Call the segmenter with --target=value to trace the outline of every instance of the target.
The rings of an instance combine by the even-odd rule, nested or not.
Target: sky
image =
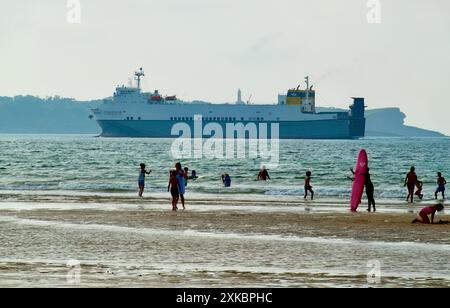
[[[317,93],[316,105],[348,108],[352,96],[365,97],[368,108],[398,107],[407,114],[406,124],[440,131],[449,135],[450,99],[446,89],[450,87],[450,0],[344,0],[80,0],[80,23],[73,23],[73,6],[67,7],[74,0],[0,0],[0,96],[30,95],[49,96],[57,95],[79,99],[93,99],[111,96],[116,85],[126,84],[136,69],[143,67],[146,74],[143,84],[144,90],[155,90],[187,100],[203,100],[215,102],[234,102],[238,88],[242,89],[244,101],[252,95],[251,101],[255,103],[276,103],[278,94],[303,82],[305,76],[309,75]],[[369,23],[367,16],[374,7],[368,7],[368,2],[380,2],[380,23]]]

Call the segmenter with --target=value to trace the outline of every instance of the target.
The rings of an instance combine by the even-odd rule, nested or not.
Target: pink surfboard
[[[363,148],[359,153],[354,171],[354,179],[352,187],[351,200],[350,204],[352,212],[356,212],[361,200],[363,194],[365,182],[365,178],[364,174],[366,174],[368,170],[368,159],[366,151]]]

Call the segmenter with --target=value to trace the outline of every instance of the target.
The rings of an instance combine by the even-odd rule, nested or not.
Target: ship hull
[[[364,136],[365,119],[344,119],[323,120],[307,121],[294,121],[264,122],[256,123],[258,133],[258,137],[265,136],[272,139],[272,130],[278,125],[278,137],[281,139],[356,139]],[[186,128],[189,127],[189,132],[184,134],[184,137],[193,137],[198,136],[198,126],[195,127],[193,121],[181,122],[162,120],[96,120],[102,129],[102,137],[131,137],[154,138],[178,138],[182,135],[179,130],[172,131],[176,124],[183,124]],[[238,135],[227,136],[227,124],[233,124],[240,123],[245,125],[254,123],[242,121],[237,123],[214,122],[222,127],[223,138],[233,138]],[[204,133],[203,129],[208,122],[204,122],[201,126],[201,135],[206,138],[211,136]],[[247,133],[244,138],[253,138],[252,135]]]

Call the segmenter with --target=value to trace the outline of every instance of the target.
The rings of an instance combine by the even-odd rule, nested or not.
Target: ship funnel
[[[353,101],[353,103],[350,107],[351,111],[351,117],[354,118],[364,118],[365,110],[365,99],[363,98],[352,97]]]
[[[365,126],[366,122],[365,115],[365,102],[364,98],[359,98],[353,97],[353,103],[350,107],[350,135],[355,138],[365,137]]]

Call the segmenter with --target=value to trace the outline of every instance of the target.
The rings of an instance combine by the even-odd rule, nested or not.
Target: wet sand
[[[233,210],[219,211],[195,211],[199,207],[195,207],[191,210],[173,212],[168,209],[164,210],[140,209],[123,211],[119,210],[106,212],[101,210],[44,210],[13,212],[9,211],[0,211],[1,216],[13,215],[18,218],[51,221],[61,221],[79,224],[107,224],[118,226],[137,228],[152,228],[176,231],[195,230],[205,232],[211,232],[276,235],[293,236],[336,237],[350,239],[372,241],[406,241],[422,243],[450,244],[450,225],[434,225],[410,224],[415,214],[368,213],[363,211],[359,213],[337,213],[293,212],[285,213],[281,212],[259,213],[255,212],[247,213]],[[450,220],[450,215],[438,215],[435,220]]]
[[[113,286],[126,287],[134,286],[155,287],[231,287],[235,286],[252,287],[376,287],[405,286],[450,287],[450,267],[447,261],[450,251],[450,225],[432,225],[410,224],[415,215],[407,210],[393,213],[387,212],[368,213],[363,210],[357,213],[320,210],[323,203],[278,204],[274,201],[270,210],[260,211],[262,204],[251,204],[244,200],[236,204],[205,206],[205,200],[190,201],[187,211],[171,212],[168,205],[157,199],[148,199],[122,204],[126,199],[110,203],[112,197],[75,197],[62,204],[57,197],[47,201],[37,200],[20,201],[14,198],[2,196],[0,204],[0,286],[47,286],[68,287],[66,260],[76,259],[81,261],[81,287]],[[379,260],[382,265],[382,284],[370,285],[367,281],[367,261]],[[437,219],[450,220],[450,216],[438,214]]]

